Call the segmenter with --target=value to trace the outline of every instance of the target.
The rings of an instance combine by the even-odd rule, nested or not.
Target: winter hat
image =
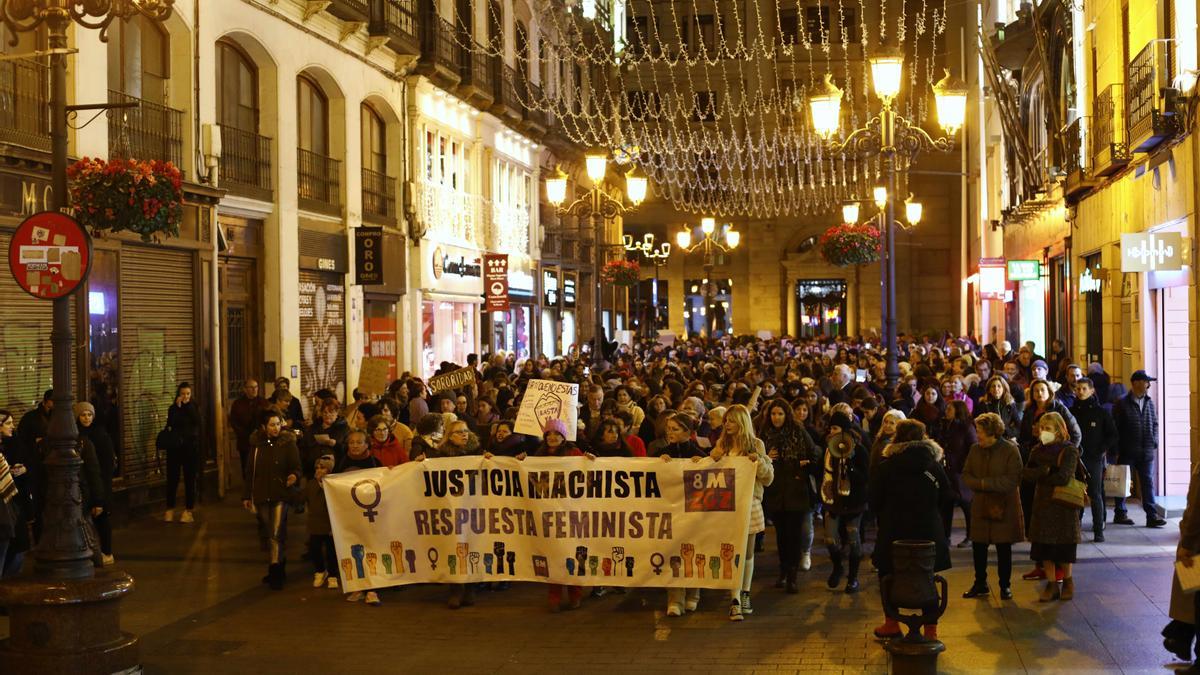
[[[95,415],[95,408],[90,402],[80,401],[74,404],[73,410],[76,418],[85,412]]]
[[[855,426],[850,416],[842,412],[836,412],[829,417],[829,426],[836,426],[840,428],[844,431],[852,428]]]
[[[567,436],[567,429],[565,423],[561,420],[556,418],[552,418],[547,420],[543,428],[543,435],[553,431],[559,433],[565,439]]]
[[[1040,367],[1049,370],[1047,363],[1043,360],[1039,359],[1033,362],[1031,368],[1036,368]]]

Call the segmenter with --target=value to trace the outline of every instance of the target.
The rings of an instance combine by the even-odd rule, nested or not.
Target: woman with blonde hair
[[[722,427],[722,433],[710,455],[715,462],[727,457],[748,457],[755,467],[755,484],[750,516],[750,527],[743,557],[742,582],[740,589],[732,592],[729,615],[731,621],[740,621],[753,611],[750,602],[750,589],[753,576],[755,542],[756,534],[765,531],[765,520],[762,503],[765,488],[772,483],[774,475],[772,462],[766,454],[764,443],[755,436],[749,411],[745,405],[735,404],[727,409]]]
[[[1046,412],[1037,422],[1038,442],[1031,450],[1022,477],[1023,482],[1034,484],[1031,521],[1028,534],[1031,545],[1030,557],[1044,567],[1047,583],[1040,594],[1039,601],[1046,602],[1058,599],[1066,601],[1073,598],[1074,590],[1072,567],[1076,560],[1076,549],[1080,539],[1080,509],[1065,505],[1053,499],[1054,489],[1066,485],[1077,475],[1080,452],[1070,440],[1067,422],[1058,412]],[[1056,574],[1058,569],[1062,570],[1061,589]]]

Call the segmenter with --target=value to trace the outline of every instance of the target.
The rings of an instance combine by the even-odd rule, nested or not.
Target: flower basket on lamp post
[[[156,160],[113,159],[109,161],[84,157],[68,167],[68,177],[71,182],[70,195],[75,218],[97,237],[107,232],[128,231],[137,233],[143,241],[161,241],[167,237],[178,236],[182,213],[182,178],[180,170],[171,162]]]
[[[604,265],[601,271],[601,279],[606,283],[618,286],[628,287],[636,285],[640,279],[640,265],[637,261],[615,260]]]
[[[873,263],[880,259],[881,238],[879,229],[870,224],[851,224],[832,225],[819,239],[821,257],[828,263],[841,267]]]

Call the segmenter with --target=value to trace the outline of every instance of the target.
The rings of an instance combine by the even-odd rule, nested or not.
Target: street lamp
[[[715,282],[712,281],[712,271],[715,264],[715,256],[718,252],[727,253],[736,249],[740,242],[741,233],[736,231],[729,225],[724,231],[724,243],[717,238],[715,217],[706,217],[701,219],[701,230],[703,237],[693,244],[691,231],[686,227],[676,234],[676,244],[686,255],[701,249],[703,254],[705,306],[706,310],[702,313],[706,318],[707,336],[712,337],[713,330],[714,314],[711,310],[713,303]]]
[[[626,251],[636,251],[653,264],[655,270],[653,303],[654,307],[654,329],[659,328],[660,316],[658,298],[658,291],[660,283],[659,269],[667,263],[672,249],[670,242],[662,242],[656,246],[654,233],[646,233],[641,241],[635,241],[631,235],[623,235],[622,241]],[[638,300],[640,306],[640,284]]]
[[[904,68],[903,55],[897,50],[885,48],[869,60],[873,88],[881,103],[881,111],[863,127],[854,130],[843,140],[836,139],[840,117],[841,92],[832,82],[832,75],[826,74],[825,85],[808,97],[813,130],[825,140],[828,150],[835,154],[851,154],[862,157],[879,156],[884,157],[888,178],[887,186],[875,187],[873,197],[885,214],[886,242],[883,261],[885,287],[882,301],[886,352],[886,374],[888,386],[895,387],[898,381],[895,281],[895,214],[897,159],[902,156],[911,162],[921,150],[951,151],[954,146],[953,135],[962,127],[965,116],[967,87],[949,75],[933,87],[937,105],[938,120],[947,135],[936,139],[895,111],[893,105],[902,87]],[[919,204],[905,205],[910,224],[922,217]]]
[[[34,574],[0,583],[0,602],[10,610],[10,637],[0,648],[0,672],[44,672],[123,671],[137,666],[137,638],[119,630],[119,599],[133,587],[130,575],[107,568],[96,572],[82,528],[79,477],[82,461],[77,450],[78,434],[73,415],[74,388],[71,358],[74,341],[70,319],[70,296],[53,300],[53,321],[51,329],[53,405],[42,450],[46,475],[42,533],[34,551]],[[0,0],[0,20],[11,35],[44,30],[50,63],[49,104],[52,197],[49,208],[58,211],[68,207],[68,112],[110,108],[109,103],[68,106],[66,64],[69,27],[100,30],[100,39],[106,42],[108,29],[115,20],[127,20],[139,15],[156,22],[165,22],[173,10],[173,0]]]
[[[632,206],[627,206],[622,200],[616,199],[608,194],[606,180],[608,155],[600,151],[593,151],[585,154],[585,170],[593,185],[587,193],[565,206],[569,177],[560,169],[545,181],[547,198],[560,214],[590,218],[595,232],[594,246],[594,264],[595,286],[594,290],[595,322],[592,357],[593,365],[599,367],[603,361],[603,346],[605,339],[603,325],[603,311],[601,299],[601,270],[603,263],[603,250],[601,242],[605,223],[635,208],[645,199],[648,189],[648,181],[646,177],[633,171],[627,172],[625,183],[626,197]]]

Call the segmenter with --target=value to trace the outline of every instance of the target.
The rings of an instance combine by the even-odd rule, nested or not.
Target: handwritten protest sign
[[[345,592],[415,583],[472,583],[492,581],[531,581],[561,584],[648,587],[737,588],[741,584],[755,471],[749,458],[662,461],[656,458],[531,457],[527,459],[470,456],[410,462],[391,469],[371,469],[327,476],[323,480]]]
[[[561,419],[567,428],[567,440],[575,441],[577,432],[579,384],[542,380],[530,380],[520,406],[514,429],[516,433],[541,437],[546,422],[551,419]]]
[[[443,391],[457,389],[472,384],[476,383],[474,369],[468,366],[442,375],[438,375],[430,378],[429,383],[430,392],[435,394]]]
[[[389,383],[389,374],[390,362],[386,359],[370,357],[363,357],[360,369],[358,385],[357,389],[366,396],[380,396],[386,391]]]

